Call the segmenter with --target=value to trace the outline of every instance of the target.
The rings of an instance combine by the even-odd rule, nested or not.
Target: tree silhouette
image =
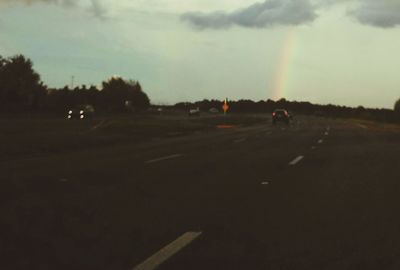
[[[150,101],[148,97],[142,90],[140,83],[136,81],[126,81],[123,79],[118,77],[114,77],[102,83],[103,88],[101,92],[101,105],[105,107],[106,110],[111,111],[121,112],[127,109],[127,104],[131,105],[132,109],[141,111],[146,109],[150,106]]]
[[[32,62],[21,55],[17,55],[6,59],[1,57],[0,58],[0,103],[3,110],[19,111],[24,110],[37,109],[39,105],[39,101],[44,98],[46,88],[41,81],[39,75],[34,71]]]
[[[395,114],[397,119],[400,120],[400,100],[399,98],[395,104],[394,108]]]

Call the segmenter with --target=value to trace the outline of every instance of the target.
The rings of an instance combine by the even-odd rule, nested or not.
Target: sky
[[[115,75],[140,81],[145,91],[154,103],[165,104],[206,99],[247,99],[260,100],[285,98],[290,100],[305,101],[322,104],[332,104],[378,108],[391,108],[400,95],[400,58],[398,54],[400,47],[400,0],[392,0],[184,0],[0,0],[0,55],[6,57],[21,53],[30,58],[45,84],[51,87],[62,87],[70,84],[73,75],[75,84],[100,85],[102,81]]]

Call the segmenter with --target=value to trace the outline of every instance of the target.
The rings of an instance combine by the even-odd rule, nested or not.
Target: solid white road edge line
[[[132,269],[133,270],[153,270],[160,266],[164,262],[173,256],[181,250],[192,242],[202,234],[202,232],[187,232],[178,238],[174,241],[163,248],[147,259],[143,262]]]
[[[154,159],[147,161],[146,160],[146,164],[149,164],[158,162],[166,160],[178,158],[183,156],[183,154],[175,154],[173,155],[167,156],[155,159]]]
[[[298,157],[294,159],[294,160],[289,163],[289,165],[293,165],[291,166],[295,165],[301,161],[304,157],[305,156],[298,156]]]

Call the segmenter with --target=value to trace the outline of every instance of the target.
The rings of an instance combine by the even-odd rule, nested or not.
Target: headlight
[[[80,118],[83,119],[84,117],[84,115],[81,115]]]
[[[85,112],[82,110],[81,109],[80,114],[83,114]]]
[[[70,114],[74,113],[70,110],[69,113]]]
[[[68,119],[71,119],[71,115],[68,115]]]

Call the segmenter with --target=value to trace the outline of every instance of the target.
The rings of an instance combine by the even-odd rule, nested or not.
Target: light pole
[[[71,79],[71,90],[73,90],[74,86],[74,78],[76,77],[72,76]]]

